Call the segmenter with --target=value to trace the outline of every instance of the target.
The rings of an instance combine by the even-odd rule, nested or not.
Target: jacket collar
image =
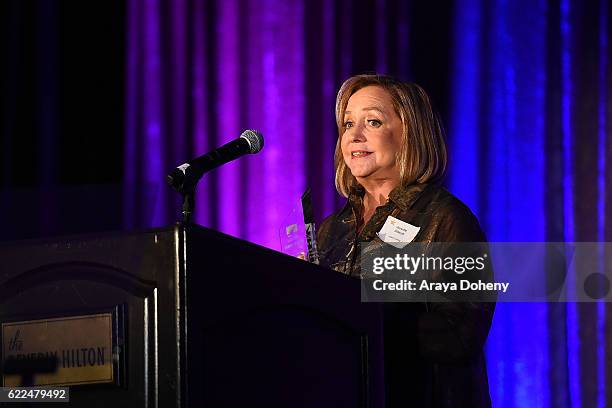
[[[392,202],[403,211],[410,209],[422,192],[427,188],[428,184],[412,184],[407,186],[399,186],[395,188],[390,192],[388,201]],[[354,211],[342,211],[343,219],[359,213],[363,207],[363,197],[365,193],[365,189],[359,185],[351,190],[348,199],[347,207],[352,208]]]
[[[411,208],[424,190],[427,188],[428,184],[412,184],[408,186],[399,186],[392,190],[389,196],[389,200],[405,211]]]

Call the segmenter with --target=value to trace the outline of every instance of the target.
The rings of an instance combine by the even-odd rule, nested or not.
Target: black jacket
[[[491,407],[483,348],[490,327],[495,303],[463,302],[384,303],[385,378],[387,407]],[[318,242],[321,264],[357,278],[361,277],[359,243],[372,241],[389,215],[420,227],[414,242],[485,242],[486,238],[476,218],[465,205],[443,188],[432,185],[419,184],[394,189],[385,205],[377,208],[373,216],[365,226],[361,227],[363,190],[354,191],[343,209],[324,220],[318,231]]]

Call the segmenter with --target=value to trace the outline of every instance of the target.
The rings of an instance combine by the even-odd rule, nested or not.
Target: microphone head
[[[248,142],[250,149],[249,153],[253,154],[257,153],[263,149],[264,143],[264,139],[261,133],[255,130],[245,130],[239,137],[244,139]]]

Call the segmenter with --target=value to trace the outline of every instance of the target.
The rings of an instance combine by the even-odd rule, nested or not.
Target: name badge
[[[380,231],[377,234],[380,239],[384,242],[397,248],[401,249],[409,243],[414,240],[421,228],[398,219],[392,216],[388,216],[388,217]]]

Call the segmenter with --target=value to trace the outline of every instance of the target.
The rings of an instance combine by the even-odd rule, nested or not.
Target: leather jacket
[[[386,407],[491,407],[483,348],[489,331],[494,310],[495,303],[465,302],[383,303],[384,326]],[[449,192],[437,185],[415,184],[406,187],[400,186],[392,191],[386,204],[377,208],[366,225],[361,226],[364,190],[360,189],[352,191],[344,208],[324,220],[318,231],[318,244],[321,264],[356,278],[361,278],[359,242],[372,242],[389,215],[421,228],[413,242],[486,242],[486,238],[476,218],[468,208]]]

